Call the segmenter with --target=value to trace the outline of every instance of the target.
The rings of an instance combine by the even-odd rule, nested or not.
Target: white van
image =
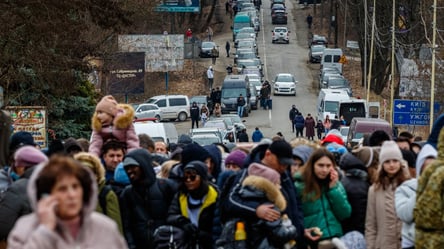
[[[326,67],[333,68],[337,68],[340,72],[341,73],[343,72],[342,68],[343,64],[339,62],[343,54],[342,49],[338,48],[326,48],[323,53],[321,61],[321,69]]]
[[[339,102],[343,100],[349,100],[352,98],[348,94],[346,90],[338,89],[321,89],[318,96],[317,103],[317,120],[324,120],[327,115],[329,115],[330,119],[333,119],[335,115],[339,115]]]
[[[185,95],[160,95],[149,98],[145,103],[155,104],[162,110],[161,120],[171,120],[173,121],[177,119],[180,121],[185,121],[190,115],[190,103],[188,97]]]
[[[139,134],[143,134],[143,133],[148,135],[155,141],[162,141],[166,143],[167,145],[171,143],[177,143],[178,139],[178,133],[176,128],[174,124],[170,123],[162,123],[152,122],[146,121],[148,122],[142,121],[144,122],[135,122],[134,125],[135,131],[137,135]]]

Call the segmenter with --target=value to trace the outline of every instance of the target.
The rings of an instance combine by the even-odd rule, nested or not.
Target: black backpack
[[[113,190],[112,189],[109,185],[105,185],[100,192],[99,195],[98,199],[100,207],[101,207],[104,215],[107,215],[107,203],[106,198],[109,192]]]
[[[164,225],[157,228],[154,233],[154,244],[156,249],[192,249],[186,237],[185,231],[177,227],[169,225]]]

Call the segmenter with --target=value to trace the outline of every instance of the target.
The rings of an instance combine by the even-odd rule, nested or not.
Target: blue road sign
[[[430,101],[414,100],[406,100],[394,99],[393,120],[393,125],[409,125],[428,126],[430,122]],[[436,114],[440,110],[440,106],[438,102],[435,102],[434,107],[434,113]]]

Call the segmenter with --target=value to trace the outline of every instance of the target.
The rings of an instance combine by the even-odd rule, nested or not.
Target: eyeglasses
[[[191,180],[189,181],[195,181],[198,175],[196,174],[192,174],[188,175],[184,175],[183,180],[186,181],[189,179]]]

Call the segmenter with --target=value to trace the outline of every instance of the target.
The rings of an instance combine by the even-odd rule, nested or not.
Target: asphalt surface
[[[284,136],[288,141],[296,136],[292,131],[288,113],[293,103],[301,112],[305,116],[309,113],[316,117],[316,101],[318,93],[316,77],[319,69],[319,64],[312,65],[307,63],[308,55],[307,39],[309,32],[305,23],[305,17],[300,5],[292,1],[287,0],[286,4],[288,16],[288,25],[271,25],[270,0],[264,0],[260,10],[261,20],[261,30],[258,35],[257,42],[259,49],[259,55],[264,65],[265,78],[271,82],[277,73],[289,73],[293,74],[298,82],[296,86],[296,90],[297,96],[272,96],[272,100],[273,106],[272,110],[254,110],[250,113],[249,117],[243,118],[247,127],[247,132],[250,137],[255,127],[259,127],[265,137],[272,137],[278,132],[282,132]],[[228,26],[225,33],[216,34],[214,40],[220,47],[220,56],[217,60],[214,69],[220,72],[225,72],[226,66],[233,63],[233,57],[229,58],[225,57],[225,45],[226,41],[232,41],[232,34]],[[271,32],[275,26],[287,26],[290,31],[290,44],[272,44],[271,38],[272,34]],[[177,122],[175,124],[179,134],[188,133],[191,126],[191,121]],[[211,59],[197,59],[197,62],[207,66],[211,65]],[[215,86],[221,86],[221,80],[215,79]],[[231,53],[235,52],[233,44],[231,45]]]

